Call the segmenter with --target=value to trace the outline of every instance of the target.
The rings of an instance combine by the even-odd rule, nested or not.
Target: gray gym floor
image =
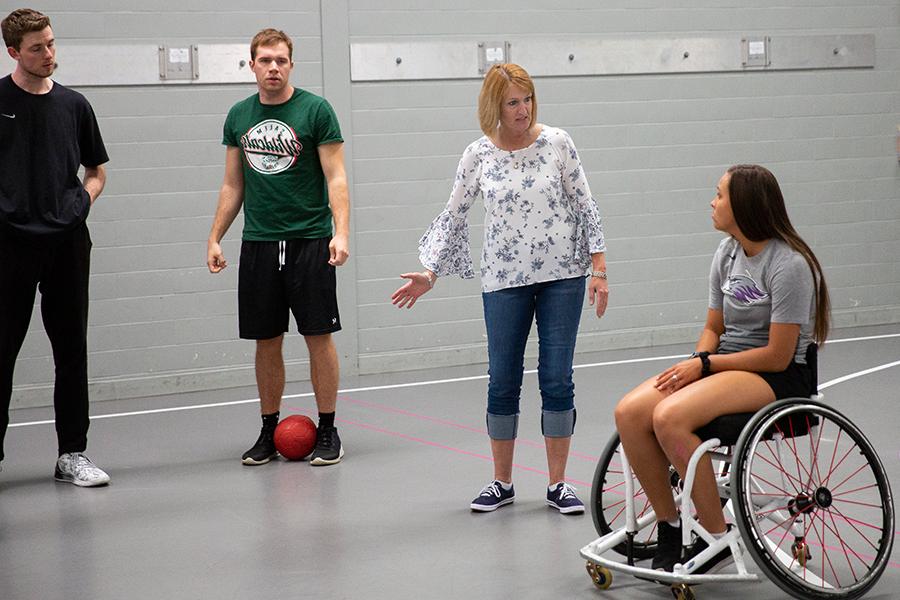
[[[0,480],[0,599],[82,599],[457,598],[602,598],[670,599],[669,589],[616,573],[611,590],[597,591],[586,574],[578,549],[597,537],[590,515],[564,516],[545,506],[546,463],[540,435],[536,375],[527,374],[515,469],[516,503],[490,514],[472,514],[467,505],[492,475],[484,424],[485,366],[343,379],[337,421],[347,454],[339,466],[314,468],[305,463],[277,461],[261,467],[242,467],[238,457],[256,438],[259,422],[254,388],[94,404],[88,454],[113,477],[108,488],[82,489],[52,481],[56,437],[51,423],[51,409],[14,410]],[[900,441],[897,434],[899,364],[867,373],[861,372],[900,361],[900,325],[839,330],[820,355],[820,379],[826,402],[840,409],[861,428],[879,452],[896,494],[900,488]],[[613,430],[612,407],[626,390],[691,349],[671,346],[576,356],[578,423],[567,474],[587,503],[596,459]],[[699,598],[781,599],[786,596],[768,580],[753,584],[709,584],[695,588]],[[289,385],[282,412],[316,415],[308,383]],[[883,577],[867,598],[896,598],[900,580],[900,555],[896,549]],[[835,380],[853,374],[858,376],[828,385]],[[303,343],[294,335],[288,343]]]

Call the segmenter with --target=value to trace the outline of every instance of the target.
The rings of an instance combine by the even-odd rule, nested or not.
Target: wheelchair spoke
[[[846,478],[838,484],[830,488],[833,491],[835,491],[841,487],[845,483],[859,473],[869,465],[863,464],[859,468]]]
[[[734,452],[732,498],[735,502],[736,516],[749,552],[759,567],[782,589],[799,598],[857,598],[875,584],[888,564],[895,526],[888,479],[874,449],[859,429],[833,408],[812,401],[808,403],[784,401],[750,421]]]
[[[795,480],[792,475],[783,467],[779,464],[773,463],[764,456],[760,455],[759,458],[774,468],[790,482],[794,488],[794,493],[799,493],[803,486],[800,480]],[[793,495],[790,493],[785,491],[770,483],[774,487],[782,491],[787,495]],[[797,484],[801,484],[801,488],[799,488],[795,485],[793,485],[795,481]]]
[[[823,581],[823,588],[826,573],[825,564],[827,562],[835,581],[837,587],[841,587],[840,580],[835,570],[831,560],[827,552],[823,551],[826,546],[824,538],[825,531],[824,516],[820,514],[818,516],[822,524],[822,531],[818,531],[815,525],[815,517],[813,520],[812,529],[817,533],[820,546],[824,549],[821,553],[822,557],[821,566],[821,574]]]

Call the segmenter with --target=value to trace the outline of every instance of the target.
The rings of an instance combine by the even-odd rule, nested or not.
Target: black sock
[[[269,430],[274,430],[277,425],[279,421],[279,411],[269,414],[263,414],[262,417],[263,428]]]
[[[329,428],[334,427],[335,412],[327,413],[323,413],[319,412],[319,428]]]

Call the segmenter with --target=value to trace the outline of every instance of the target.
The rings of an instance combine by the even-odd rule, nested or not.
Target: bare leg
[[[501,440],[491,439],[491,446],[494,463],[494,479],[508,483],[512,483],[512,466],[514,451],[515,439],[507,440]]]
[[[260,398],[261,414],[269,414],[279,411],[285,383],[285,370],[282,352],[283,334],[277,337],[265,340],[257,340],[255,365],[257,385]]]
[[[309,353],[310,361],[310,375],[319,413],[335,413],[339,378],[339,362],[338,357],[331,334],[324,335],[304,336]]]
[[[571,437],[545,437],[545,443],[549,472],[549,484],[553,484],[565,480],[565,474],[570,445]]]
[[[657,519],[661,521],[672,521],[678,518],[678,514],[671,488],[668,471],[670,462],[658,441],[653,429],[653,410],[666,397],[664,393],[655,389],[655,377],[647,380],[631,391],[620,401],[615,410],[616,425],[623,448],[633,471],[638,478],[655,512]]]
[[[757,411],[775,399],[773,391],[763,379],[754,373],[739,371],[726,371],[698,380],[670,395],[657,405],[653,413],[653,427],[656,438],[674,467],[683,475],[692,452],[700,445],[700,439],[693,432],[701,426],[722,415]],[[726,526],[711,462],[707,456],[698,465],[692,495],[700,520],[706,529],[712,533],[725,532]]]

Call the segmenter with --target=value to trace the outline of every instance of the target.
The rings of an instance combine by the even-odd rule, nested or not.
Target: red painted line
[[[486,455],[473,452],[417,437],[367,424],[345,419],[335,419],[338,421],[361,428],[389,435],[413,442],[418,443],[467,456],[493,462],[492,457]],[[513,468],[537,474],[549,476],[549,472],[538,469],[515,463],[514,462]],[[566,481],[590,488],[589,483],[567,478]]]
[[[341,395],[337,398],[343,402],[347,402],[385,412],[400,414],[417,419],[424,420],[459,429],[487,435],[486,429],[473,427],[452,421],[424,415],[401,409],[371,402],[356,399]],[[568,454],[573,457],[586,460],[595,463],[599,460],[599,457],[589,455],[573,451]],[[532,447],[545,448],[543,443],[521,438],[517,438],[517,443]]]
[[[445,450],[470,457],[493,462],[493,458],[486,455],[457,448],[421,438],[402,433],[389,430],[364,423],[358,422],[343,418],[336,418],[335,420],[342,423],[388,435],[409,441]],[[549,472],[523,465],[513,463],[513,468],[524,471],[549,477]],[[566,477],[566,481],[583,487],[590,488],[592,484]],[[287,407],[301,414],[306,414],[302,411],[293,407]]]

